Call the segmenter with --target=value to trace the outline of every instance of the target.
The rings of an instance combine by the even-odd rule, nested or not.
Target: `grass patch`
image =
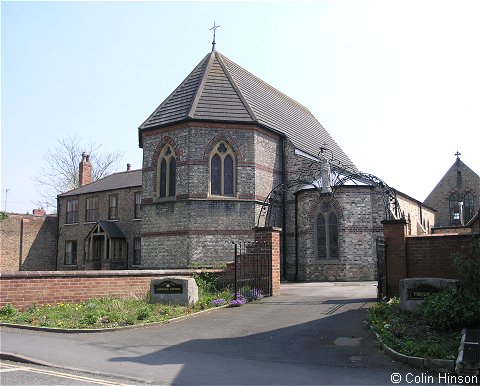
[[[428,358],[439,359],[456,359],[461,336],[461,331],[457,329],[451,330],[441,330],[431,327],[421,314],[409,312],[401,309],[400,304],[398,299],[395,298],[387,302],[381,302],[377,304],[369,310],[367,322],[374,331],[378,333],[382,342],[396,351],[405,355]]]
[[[229,289],[223,289],[218,286],[212,285],[213,278],[209,277],[205,278],[200,276],[196,278],[199,286],[199,301],[192,307],[169,304],[150,304],[148,295],[144,299],[126,298],[114,298],[110,297],[89,299],[80,303],[61,303],[38,306],[34,303],[26,310],[20,312],[10,305],[0,308],[0,322],[24,325],[61,328],[83,329],[100,328],[106,328],[153,323],[154,322],[167,322],[171,319],[191,314],[203,310],[216,307],[227,303],[234,298]],[[215,302],[216,299],[223,299],[225,302]]]

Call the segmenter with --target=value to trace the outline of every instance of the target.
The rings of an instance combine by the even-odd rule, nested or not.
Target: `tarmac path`
[[[391,385],[391,373],[398,373],[404,380],[408,373],[421,376],[422,372],[397,362],[382,353],[364,322],[367,310],[376,300],[376,282],[350,282],[346,283],[292,283],[282,284],[280,296],[268,298],[236,308],[225,308],[167,324],[111,332],[70,334],[1,328],[1,351],[11,353],[61,367],[79,369],[101,374],[110,374],[131,379],[130,384],[145,382],[157,384],[208,385],[310,385],[314,384],[337,385]]]

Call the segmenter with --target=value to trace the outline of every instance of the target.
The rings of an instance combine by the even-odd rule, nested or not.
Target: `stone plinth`
[[[151,280],[150,293],[150,302],[153,303],[177,304],[182,305],[191,306],[195,305],[198,300],[198,287],[194,279],[190,277],[176,276],[168,276],[170,277],[155,278]]]
[[[400,280],[400,302],[401,308],[410,311],[417,311],[419,306],[423,301],[425,297],[431,294],[442,292],[446,288],[452,286],[456,286],[459,280],[438,278],[409,278]]]

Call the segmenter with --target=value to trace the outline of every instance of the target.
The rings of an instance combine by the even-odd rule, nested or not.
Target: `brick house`
[[[133,269],[140,268],[141,254],[140,250],[142,170],[131,170],[127,166],[127,171],[116,173],[91,183],[91,165],[86,154],[83,154],[83,158],[79,168],[80,180],[80,187],[58,196],[57,204],[58,222],[58,241],[57,266],[59,270],[118,269]]]
[[[440,227],[458,226],[467,224],[475,215],[479,208],[478,204],[480,197],[480,177],[459,158],[459,154],[457,151],[457,159],[444,176],[435,187],[425,200],[424,203],[436,209],[437,211],[435,226]]]
[[[310,176],[304,185],[297,184],[316,165],[323,165],[322,184],[327,187],[329,179],[357,169],[345,153],[308,109],[274,88],[214,50],[205,56],[185,79],[139,127],[139,145],[143,150],[143,170],[116,174],[59,196],[60,235],[59,258],[63,269],[76,269],[121,267],[112,254],[115,247],[105,248],[107,240],[122,239],[113,235],[123,234],[127,252],[125,267],[148,269],[167,268],[182,268],[231,261],[233,257],[233,240],[254,240],[254,226],[273,226],[282,228],[282,270],[285,278],[303,280],[353,280],[374,279],[376,268],[375,239],[382,234],[381,221],[388,209],[377,188],[366,184],[341,186],[333,191],[318,188],[318,176]],[[434,210],[407,195],[396,192],[399,205],[410,220],[410,234],[426,233],[434,220]],[[109,196],[118,195],[118,220],[108,219]],[[133,219],[133,194],[141,192],[141,219]],[[76,266],[71,257],[71,241],[76,241]],[[330,156],[328,163],[318,154],[326,149]],[[96,209],[98,213],[94,219],[88,219],[90,209]],[[141,258],[134,263],[134,244]],[[271,193],[282,186],[282,194],[276,197]],[[104,234],[104,245],[99,235]]]

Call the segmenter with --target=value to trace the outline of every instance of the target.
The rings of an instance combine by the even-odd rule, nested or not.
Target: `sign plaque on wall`
[[[157,294],[182,294],[183,292],[183,286],[184,285],[175,283],[172,281],[164,281],[160,283],[155,285],[154,286],[154,293]]]
[[[408,299],[411,300],[422,300],[429,295],[441,292],[441,289],[438,288],[434,286],[426,284],[425,284],[409,289],[408,290]]]

